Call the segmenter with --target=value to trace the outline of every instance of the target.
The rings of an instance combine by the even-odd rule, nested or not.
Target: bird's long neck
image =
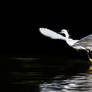
[[[69,39],[69,35],[67,31],[65,34],[66,39]]]
[[[69,38],[69,35],[67,31],[65,34],[65,40],[69,46],[72,46],[74,44],[71,42],[72,40],[73,39]],[[71,40],[70,41],[70,39],[71,39]]]

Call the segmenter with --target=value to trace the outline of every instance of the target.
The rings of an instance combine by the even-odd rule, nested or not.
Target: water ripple
[[[75,75],[74,75],[71,77],[63,80],[62,76],[64,75],[59,75],[55,77],[53,81],[49,83],[45,82],[46,83],[40,84],[40,86],[41,92],[92,92],[92,73],[89,72],[92,71],[92,70],[90,70],[85,73],[78,73]]]

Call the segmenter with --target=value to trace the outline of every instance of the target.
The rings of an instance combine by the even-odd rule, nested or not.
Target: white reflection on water
[[[62,79],[63,75],[60,75],[54,78],[55,79],[51,82],[50,83],[46,82],[42,84],[40,84],[40,92],[92,92],[92,66],[90,66],[88,71],[85,73],[78,73],[75,75],[71,77],[66,79]]]
[[[17,58],[16,57],[12,58],[12,59],[25,61],[30,60],[38,60],[40,58],[30,58],[26,57],[28,58],[19,57]]]

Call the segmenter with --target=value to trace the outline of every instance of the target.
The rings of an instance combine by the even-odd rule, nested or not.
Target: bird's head
[[[62,29],[60,33],[64,34],[66,37],[69,37],[69,35],[66,29]]]
[[[67,33],[67,30],[66,29],[62,29],[60,33],[65,34]]]

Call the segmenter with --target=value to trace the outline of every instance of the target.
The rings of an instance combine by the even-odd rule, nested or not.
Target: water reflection
[[[53,78],[52,82],[46,82],[42,84],[40,84],[40,92],[92,92],[92,65],[90,65],[88,71],[85,73],[77,73],[77,74],[70,77],[66,79],[62,78],[64,77],[66,76],[60,75],[59,75]]]
[[[20,57],[16,58],[17,57],[10,59],[6,60],[8,59],[5,60],[8,61],[8,67],[9,65],[8,72],[9,76],[8,81],[9,82],[8,86],[12,91],[10,92],[14,92],[15,89],[16,91],[16,92],[20,91],[24,92],[23,91],[25,88],[25,92],[39,92],[40,89],[40,92],[86,92],[92,92],[92,65],[89,66],[89,64],[87,60],[71,58],[52,58],[43,58],[25,57]]]

